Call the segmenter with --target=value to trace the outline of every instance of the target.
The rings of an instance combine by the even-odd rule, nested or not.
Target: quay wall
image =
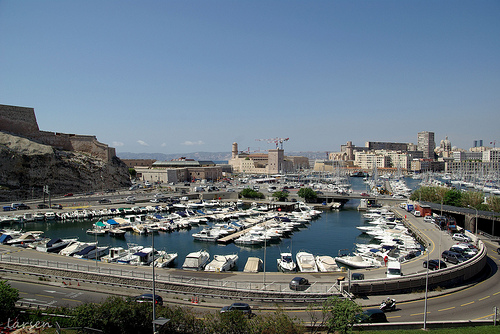
[[[225,299],[230,299],[236,297],[249,300],[259,300],[265,302],[288,302],[292,303],[324,301],[333,295],[342,296],[337,292],[336,294],[332,292],[318,293],[282,292],[250,289],[246,288],[239,289],[213,285],[208,286],[204,284],[206,280],[202,278],[198,279],[191,277],[185,277],[177,276],[172,278],[172,281],[159,280],[155,279],[155,289],[168,293],[172,293],[201,296],[214,297]],[[152,276],[151,274],[133,278],[101,273],[96,273],[59,268],[53,268],[41,266],[27,265],[20,263],[10,263],[2,261],[1,267],[4,271],[8,271],[39,276],[51,280],[60,281],[66,284],[73,282],[73,284],[86,283],[98,284],[116,286],[124,288],[139,288],[147,290],[152,290]]]

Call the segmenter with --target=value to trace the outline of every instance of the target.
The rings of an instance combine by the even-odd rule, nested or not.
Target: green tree
[[[495,212],[500,212],[500,197],[496,196],[489,196],[487,200],[488,206],[488,210],[492,210]]]
[[[10,319],[14,319],[16,315],[15,303],[19,300],[19,292],[17,289],[13,288],[5,281],[0,281],[0,319],[5,320]]]
[[[295,334],[304,333],[305,329],[299,322],[297,318],[293,318],[284,313],[282,309],[278,309],[273,313],[267,314],[260,317],[259,321],[254,322],[255,333],[276,334]]]
[[[464,207],[468,207],[469,205],[474,208],[479,209],[479,205],[483,202],[484,196],[485,195],[481,192],[469,191],[462,193],[462,206]]]
[[[452,190],[447,191],[445,195],[444,202],[443,204],[453,206],[459,207],[461,205],[462,199],[462,193],[459,191],[455,189],[450,189]]]
[[[129,170],[128,168],[129,174],[131,178],[131,179],[135,179],[137,175],[137,173],[135,169],[133,168],[129,168]]]
[[[322,310],[326,317],[325,326],[330,334],[334,332],[342,334],[351,333],[356,320],[356,315],[361,313],[362,309],[360,305],[348,299],[342,299],[336,296],[335,296],[324,302]]]
[[[288,192],[279,191],[275,191],[272,196],[278,200],[280,201],[284,201],[288,198],[289,194]]]
[[[297,195],[302,198],[307,202],[312,202],[316,200],[317,198],[317,193],[313,190],[310,188],[302,188],[298,191]]]
[[[92,304],[83,304],[73,309],[72,314],[74,323],[73,326],[82,327],[88,327],[102,330],[105,333],[119,333],[130,334],[152,332],[152,304],[148,303],[137,303],[130,299],[124,299],[120,297],[109,297],[103,303],[98,305]]]
[[[245,188],[240,192],[240,196],[244,198],[259,199],[261,199],[265,197],[264,194],[261,193],[249,188]]]

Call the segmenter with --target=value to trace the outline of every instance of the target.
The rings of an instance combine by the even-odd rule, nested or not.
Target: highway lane
[[[19,302],[26,305],[43,308],[48,307],[75,307],[85,303],[99,303],[105,300],[108,296],[107,294],[99,291],[91,291],[72,289],[70,287],[53,285],[47,285],[36,282],[26,282],[11,280],[7,282],[14,288],[18,289],[20,298]]]
[[[428,298],[427,303],[427,321],[454,320],[470,320],[493,319],[493,307],[500,307],[500,273],[497,268],[500,264],[500,259],[496,252],[498,246],[489,242],[485,242],[488,247],[488,267],[485,279],[467,288],[445,295]],[[398,310],[388,314],[389,321],[423,321],[424,311],[424,300],[398,303]]]

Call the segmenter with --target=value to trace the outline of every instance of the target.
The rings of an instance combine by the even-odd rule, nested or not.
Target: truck
[[[402,276],[401,267],[401,263],[397,261],[388,261],[387,266],[387,270],[386,272],[387,278],[398,277]]]
[[[414,209],[414,205],[412,204],[406,203],[406,208],[405,208],[407,212],[412,212]]]

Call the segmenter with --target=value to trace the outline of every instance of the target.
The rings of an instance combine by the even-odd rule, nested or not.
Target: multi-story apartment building
[[[391,167],[390,159],[389,156],[373,153],[355,152],[355,156],[354,165],[360,168],[365,169],[371,169],[375,167],[380,168],[387,168]]]
[[[434,159],[434,150],[436,146],[435,143],[434,136],[434,132],[424,131],[423,132],[419,132],[418,135],[417,146],[418,150],[423,152],[423,157],[426,159]]]

